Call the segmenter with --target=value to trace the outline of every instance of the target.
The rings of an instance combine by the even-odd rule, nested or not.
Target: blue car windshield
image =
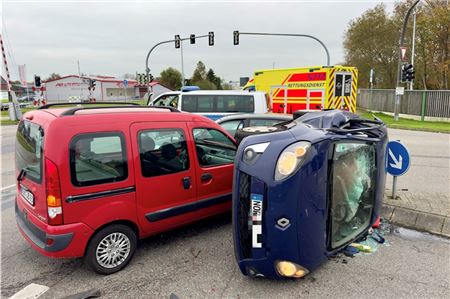
[[[375,196],[376,158],[376,146],[362,143],[337,143],[334,148],[332,172],[331,213],[331,247],[335,248],[339,247],[352,240],[367,228],[370,224]]]

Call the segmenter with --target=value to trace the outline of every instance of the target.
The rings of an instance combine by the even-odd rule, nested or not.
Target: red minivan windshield
[[[37,183],[40,183],[42,179],[42,164],[43,142],[43,129],[38,125],[27,121],[23,121],[19,124],[16,136],[16,167],[21,173],[21,175]]]

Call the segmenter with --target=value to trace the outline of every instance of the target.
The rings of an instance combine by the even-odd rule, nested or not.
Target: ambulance
[[[243,88],[248,90],[265,91],[269,96],[271,110],[276,113],[287,113],[292,114],[294,111],[303,110],[341,109],[356,112],[357,80],[358,73],[356,67],[341,66],[337,65],[335,66],[322,66],[295,68],[264,70],[256,71],[253,78]]]

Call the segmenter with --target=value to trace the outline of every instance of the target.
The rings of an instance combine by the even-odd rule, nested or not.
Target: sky
[[[120,77],[127,73],[143,73],[145,69],[145,59],[149,50],[159,42],[173,39],[176,34],[186,38],[191,34],[204,35],[211,31],[215,32],[215,46],[208,46],[208,38],[198,39],[194,45],[187,41],[183,42],[184,71],[186,78],[191,77],[198,61],[202,60],[207,69],[212,68],[216,75],[228,81],[237,81],[241,77],[251,77],[255,70],[321,65],[326,65],[326,52],[316,40],[299,37],[275,37],[240,35],[240,45],[233,45],[233,31],[248,32],[291,33],[313,35],[322,41],[329,50],[332,64],[344,63],[343,37],[349,23],[381,2],[391,11],[393,6],[393,1],[269,1],[264,0],[256,1],[179,1],[172,0],[160,1],[44,0],[35,1],[13,0],[2,0],[2,33],[12,80],[19,80],[18,65],[26,65],[27,80],[32,81],[35,74],[45,79],[51,72],[63,75],[78,74],[78,60],[82,73],[94,75],[108,75]],[[156,78],[166,67],[173,67],[181,71],[181,52],[172,42],[157,47],[150,55],[149,64],[152,73]]]

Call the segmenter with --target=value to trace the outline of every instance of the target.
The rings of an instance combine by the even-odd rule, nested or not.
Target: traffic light
[[[191,34],[190,37],[190,44],[195,44],[195,34]]]
[[[233,44],[235,45],[239,45],[239,31],[234,31],[233,34]]]
[[[178,48],[176,49],[180,48],[181,38],[180,40],[180,35],[175,35],[175,48]]]
[[[95,84],[96,80],[92,79],[89,79],[89,86],[91,89],[95,89],[96,83]]]
[[[41,85],[41,80],[40,76],[35,75],[34,78],[34,80],[35,84],[34,84],[36,88],[40,88],[42,84]]]
[[[148,80],[149,83],[153,82],[154,78],[152,74],[149,74],[149,82]],[[147,79],[147,76],[146,77]]]
[[[414,74],[415,74],[414,68],[412,64],[407,63],[402,65],[401,80],[402,83],[409,82],[411,82],[415,78]]]
[[[137,73],[136,74],[136,80],[140,86],[142,84],[141,81],[141,74]]]
[[[413,81],[415,78],[414,74],[415,74],[414,68],[412,64],[409,64],[406,69],[406,80],[409,82]]]
[[[208,36],[209,42],[209,46],[213,46],[214,44],[214,32],[209,32]]]

